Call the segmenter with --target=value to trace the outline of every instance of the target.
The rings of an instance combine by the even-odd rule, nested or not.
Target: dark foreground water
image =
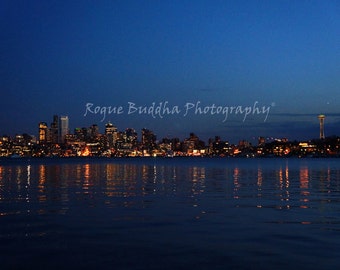
[[[0,160],[0,269],[232,269],[337,269],[340,261],[340,159],[221,159],[185,158],[145,159],[56,159]]]

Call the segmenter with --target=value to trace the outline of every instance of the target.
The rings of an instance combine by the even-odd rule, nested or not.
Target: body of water
[[[336,159],[257,159],[215,158],[139,158],[121,159],[14,159],[0,160],[0,269],[185,269],[337,269],[340,256],[340,161]]]

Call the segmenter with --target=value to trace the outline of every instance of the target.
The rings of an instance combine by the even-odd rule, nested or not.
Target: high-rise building
[[[321,114],[318,116],[318,117],[320,125],[320,139],[324,139],[325,138],[324,129],[324,123],[325,115]]]
[[[128,128],[125,130],[126,138],[126,142],[130,143],[133,147],[134,146],[137,144],[137,132],[132,128]]]
[[[90,126],[89,129],[89,136],[91,140],[96,140],[98,135],[99,135],[99,128],[97,124],[94,124]]]
[[[51,123],[49,135],[50,137],[49,141],[52,143],[56,143],[55,144],[59,142],[59,119],[58,115],[54,115],[53,118],[53,122]]]
[[[39,125],[39,142],[41,143],[45,143],[49,141],[49,133],[48,126],[46,122],[40,122]]]
[[[59,132],[58,141],[59,143],[63,143],[65,142],[65,138],[66,136],[69,132],[69,120],[68,116],[60,116],[59,119]]]
[[[113,124],[109,122],[109,123],[105,125],[105,133],[107,141],[108,147],[111,148],[115,147],[115,144],[117,140],[118,133],[117,129]]]
[[[80,127],[74,129],[74,133],[75,135],[77,140],[80,141],[85,141],[87,134],[87,128],[78,128]]]
[[[156,135],[151,131],[147,129],[143,128],[142,131],[142,148],[149,151],[155,148],[156,146]]]

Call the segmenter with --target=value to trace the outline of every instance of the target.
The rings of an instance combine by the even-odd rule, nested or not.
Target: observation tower
[[[324,131],[324,123],[325,115],[321,114],[317,116],[319,117],[318,118],[320,123],[320,139],[324,139],[325,138]]]

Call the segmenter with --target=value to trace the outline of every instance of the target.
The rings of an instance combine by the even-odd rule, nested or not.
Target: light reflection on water
[[[192,164],[182,166],[178,164],[135,164],[128,161],[125,163],[112,163],[108,162],[96,163],[62,164],[31,164],[19,166],[0,165],[0,177],[1,191],[0,195],[2,200],[36,200],[40,202],[53,201],[68,202],[70,193],[80,195],[98,194],[108,197],[121,197],[125,198],[152,195],[165,195],[187,194],[184,196],[194,196],[206,193],[220,195],[220,193],[227,198],[231,195],[228,191],[233,189],[232,196],[237,206],[237,201],[251,197],[263,198],[270,196],[271,202],[276,198],[275,194],[280,193],[275,205],[270,205],[279,208],[283,206],[287,208],[294,207],[307,208],[312,207],[309,199],[317,194],[320,200],[332,201],[332,195],[329,199],[322,198],[327,194],[338,193],[340,169],[332,169],[328,167],[315,169],[307,164],[301,164],[298,168],[294,167],[290,169],[287,161],[282,165],[270,168],[263,168],[260,162],[250,168],[237,166],[237,164],[230,165],[226,163],[223,168]],[[265,199],[254,205],[258,207],[265,207],[269,202]],[[212,190],[216,183],[224,186],[226,190]],[[295,193],[292,203],[290,198],[292,193],[300,192],[298,197]],[[300,202],[297,206],[297,200]]]
[[[194,267],[204,269],[209,265],[242,269],[253,269],[249,263],[263,263],[261,269],[282,268],[307,265],[312,269],[326,269],[334,268],[340,247],[340,165],[336,159],[307,160],[289,159],[164,159],[72,160],[68,162],[55,160],[7,161],[0,163],[0,239],[6,267],[22,267],[21,261],[16,259],[27,245],[33,247],[32,252],[41,252],[46,255],[42,265],[32,255],[27,257],[31,266],[51,266],[53,261],[46,253],[59,253],[65,257],[65,265],[93,263],[97,267],[112,263],[119,269],[158,269],[151,262],[165,263],[162,268],[169,269],[176,267]],[[90,244],[94,251],[90,254],[81,250]],[[64,249],[76,256],[64,254]],[[138,250],[138,254],[131,254],[131,250]],[[313,257],[318,255],[319,263]],[[59,262],[59,267],[66,266]]]

